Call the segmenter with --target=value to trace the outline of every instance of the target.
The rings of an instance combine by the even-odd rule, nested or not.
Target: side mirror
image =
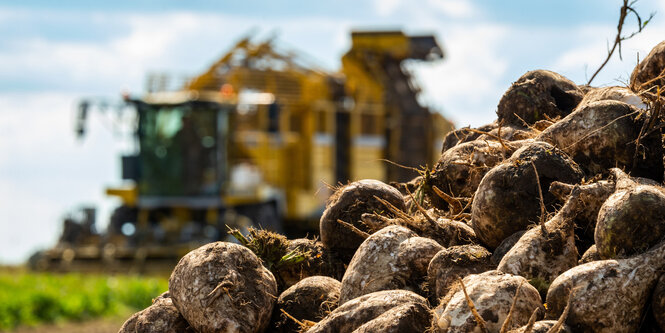
[[[82,100],[78,106],[78,111],[76,119],[76,125],[75,129],[76,135],[78,139],[82,139],[84,137],[86,130],[86,122],[89,108],[91,104],[86,100]]]

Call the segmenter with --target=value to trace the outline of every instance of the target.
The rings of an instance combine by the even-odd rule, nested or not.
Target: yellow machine
[[[131,186],[106,189],[108,194],[120,198],[123,204],[113,212],[107,233],[99,236],[89,232],[90,218],[78,224],[69,220],[58,246],[32,258],[33,266],[41,268],[66,267],[71,270],[99,262],[106,270],[126,264],[146,268],[145,262],[171,264],[188,250],[203,243],[224,238],[226,225],[244,227],[254,224],[294,236],[316,231],[318,220],[330,193],[329,185],[367,178],[389,181],[407,181],[415,176],[412,171],[389,164],[386,159],[401,165],[416,167],[434,164],[443,136],[453,127],[442,116],[421,106],[416,99],[417,89],[402,65],[406,59],[430,60],[443,58],[443,53],[432,36],[409,37],[398,31],[352,32],[352,48],[343,56],[341,73],[330,74],[306,65],[293,54],[277,51],[271,41],[255,44],[248,38],[243,39],[203,73],[172,89],[165,75],[149,77],[146,95],[138,99],[126,97],[126,105],[136,110],[137,118],[135,137],[139,148],[137,153],[123,158],[123,178],[133,181]]]

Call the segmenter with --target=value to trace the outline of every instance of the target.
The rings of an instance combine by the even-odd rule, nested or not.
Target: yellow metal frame
[[[247,38],[241,40],[228,52],[201,74],[188,82],[181,92],[169,92],[172,99],[189,98],[213,100],[226,104],[238,105],[237,93],[249,90],[272,94],[279,106],[279,131],[274,133],[267,132],[268,117],[266,107],[256,107],[256,128],[237,129],[239,113],[233,114],[230,120],[231,130],[229,153],[230,164],[249,162],[257,166],[262,173],[265,184],[283,191],[286,201],[286,217],[290,219],[305,218],[323,206],[331,191],[326,184],[335,185],[335,113],[343,110],[335,99],[330,80],[343,77],[345,94],[354,100],[350,121],[351,149],[351,180],[371,178],[387,181],[386,163],[382,160],[393,143],[380,139],[385,132],[388,109],[384,99],[386,88],[376,75],[383,70],[375,63],[367,62],[362,52],[374,51],[378,54],[396,59],[407,59],[411,48],[409,37],[398,31],[386,32],[352,33],[352,48],[342,59],[342,72],[335,75],[299,65],[292,55],[277,52],[270,41],[254,44]],[[258,194],[236,195],[226,193],[219,199],[232,206],[258,202],[262,199]],[[125,204],[132,206],[138,201],[136,188],[124,189],[108,189],[107,194],[120,197]],[[255,60],[280,62],[284,65],[279,69],[244,67],[237,63],[250,63]],[[432,123],[438,130],[449,130],[450,126],[442,117],[434,117]],[[233,62],[240,53],[246,61]],[[434,140],[441,140],[444,133],[440,133]],[[364,126],[367,121],[376,122]]]
[[[138,192],[135,186],[129,186],[131,187],[115,188],[106,188],[106,195],[119,197],[124,204],[128,206],[132,207],[136,206],[138,197]]]

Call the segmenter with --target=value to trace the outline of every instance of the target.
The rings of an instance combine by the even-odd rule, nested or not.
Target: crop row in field
[[[45,322],[76,320],[83,320],[96,317],[112,315],[132,310],[145,308],[151,304],[151,299],[168,289],[168,281],[164,278],[129,276],[111,276],[69,273],[69,274],[33,273],[17,271],[0,271],[0,330],[8,330],[20,325],[34,325]]]

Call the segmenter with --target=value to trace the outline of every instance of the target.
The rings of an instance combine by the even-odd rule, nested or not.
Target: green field
[[[151,299],[168,289],[168,282],[166,278],[115,275],[111,276],[73,273],[61,274],[27,272],[19,269],[2,269],[0,273],[0,331],[10,330],[18,326],[31,326],[49,322],[70,321],[80,321],[103,316],[110,316],[137,311],[151,305]]]

